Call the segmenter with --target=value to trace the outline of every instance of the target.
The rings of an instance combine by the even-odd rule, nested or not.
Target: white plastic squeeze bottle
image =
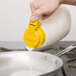
[[[47,46],[53,44],[58,41],[65,37],[69,32],[70,31],[71,23],[71,17],[69,12],[67,8],[63,6],[60,6],[55,12],[54,14],[47,19],[43,21],[36,20],[38,21],[33,22],[30,20],[28,28],[25,30],[24,36],[24,40],[26,44],[26,48],[29,49],[27,48],[33,49],[37,49],[35,48]]]

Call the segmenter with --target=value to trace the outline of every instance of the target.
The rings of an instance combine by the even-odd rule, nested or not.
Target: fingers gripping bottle
[[[60,6],[55,12],[54,14],[47,19],[43,21],[42,22],[38,20],[34,22],[33,23],[30,19],[28,27],[25,31],[24,36],[24,40],[26,44],[27,49],[28,47],[34,49],[35,49],[39,47],[43,47],[53,44],[58,41],[65,37],[69,32],[70,31],[71,23],[71,17],[69,12],[67,8],[63,6]]]

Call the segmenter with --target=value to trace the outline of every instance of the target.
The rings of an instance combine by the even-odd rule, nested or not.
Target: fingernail
[[[35,21],[36,19],[36,17],[35,16],[31,16],[31,21]]]

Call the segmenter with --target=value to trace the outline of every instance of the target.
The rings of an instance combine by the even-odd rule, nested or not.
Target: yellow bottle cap
[[[27,47],[35,49],[42,45],[44,43],[45,39],[45,34],[42,28],[41,27],[41,22],[38,21],[40,20],[38,20],[34,22],[33,23],[30,19],[29,24],[28,28],[25,30],[24,35],[24,40],[26,44]]]

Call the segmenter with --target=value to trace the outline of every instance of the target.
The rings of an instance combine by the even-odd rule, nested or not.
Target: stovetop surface
[[[72,50],[71,52],[64,54],[66,55],[61,56],[62,60],[63,60],[64,64],[63,68],[59,71],[58,76],[76,76],[76,49]],[[45,51],[45,52],[53,54],[55,54],[63,50],[64,49],[52,49]]]

